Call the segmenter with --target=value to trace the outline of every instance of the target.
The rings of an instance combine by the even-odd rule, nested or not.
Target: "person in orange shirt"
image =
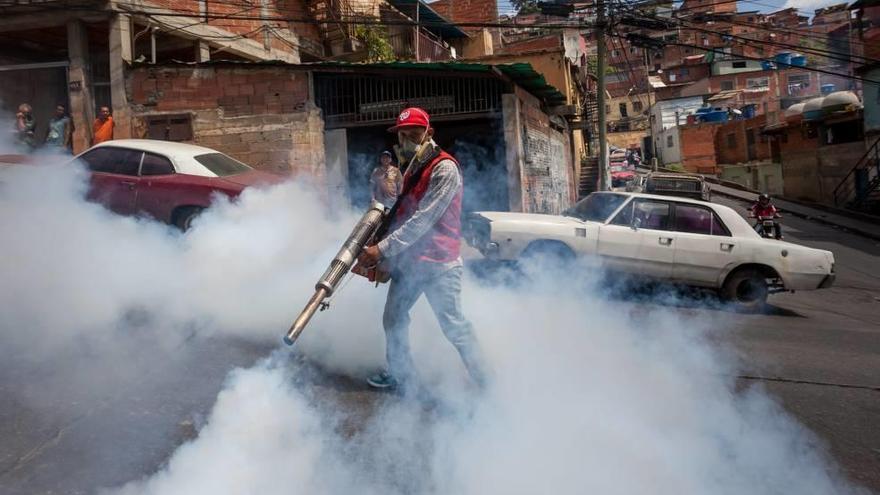
[[[113,129],[114,123],[110,113],[109,107],[104,106],[100,108],[99,116],[95,120],[93,127],[93,131],[92,146],[103,142],[108,141],[113,139]]]

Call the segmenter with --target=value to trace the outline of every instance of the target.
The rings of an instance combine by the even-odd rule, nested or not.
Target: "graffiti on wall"
[[[523,175],[525,191],[523,208],[525,212],[558,214],[570,206],[570,179],[567,164],[565,136],[547,126],[539,127],[530,122],[526,127],[524,134],[524,166]]]

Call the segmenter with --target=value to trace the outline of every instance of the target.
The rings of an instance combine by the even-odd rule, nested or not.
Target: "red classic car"
[[[184,230],[189,228],[193,219],[203,210],[210,206],[214,194],[219,193],[234,199],[248,186],[277,184],[284,181],[283,177],[259,171],[215,150],[189,144],[152,140],[116,140],[99,144],[76,156],[91,171],[90,188],[87,199],[103,204],[113,211],[122,214],[144,214],[163,222],[173,224]]]

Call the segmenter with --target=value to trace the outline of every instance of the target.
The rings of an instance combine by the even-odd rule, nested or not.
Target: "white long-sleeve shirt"
[[[378,243],[379,252],[386,258],[393,258],[402,253],[429,232],[437,223],[447,210],[462,186],[463,180],[458,167],[452,160],[445,159],[435,165],[432,171],[428,188],[425,194],[421,199],[414,214],[400,226]],[[444,267],[451,267],[461,263],[460,259],[444,265]]]

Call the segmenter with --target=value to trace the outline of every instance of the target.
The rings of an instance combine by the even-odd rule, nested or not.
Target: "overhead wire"
[[[692,23],[683,19],[678,18],[671,22],[679,21],[678,27],[680,28],[741,40],[746,44],[750,43],[754,44],[769,45],[798,50],[810,54],[850,63],[861,60],[868,62],[880,62],[880,60],[870,58],[856,55],[849,55],[844,53],[814,48],[788,44],[780,42],[748,38],[733,34],[720,33],[716,30],[710,30],[696,26]],[[647,19],[661,21],[670,22],[671,20],[661,18],[646,12],[637,10],[621,4],[621,8],[625,9],[632,14],[640,15]]]

